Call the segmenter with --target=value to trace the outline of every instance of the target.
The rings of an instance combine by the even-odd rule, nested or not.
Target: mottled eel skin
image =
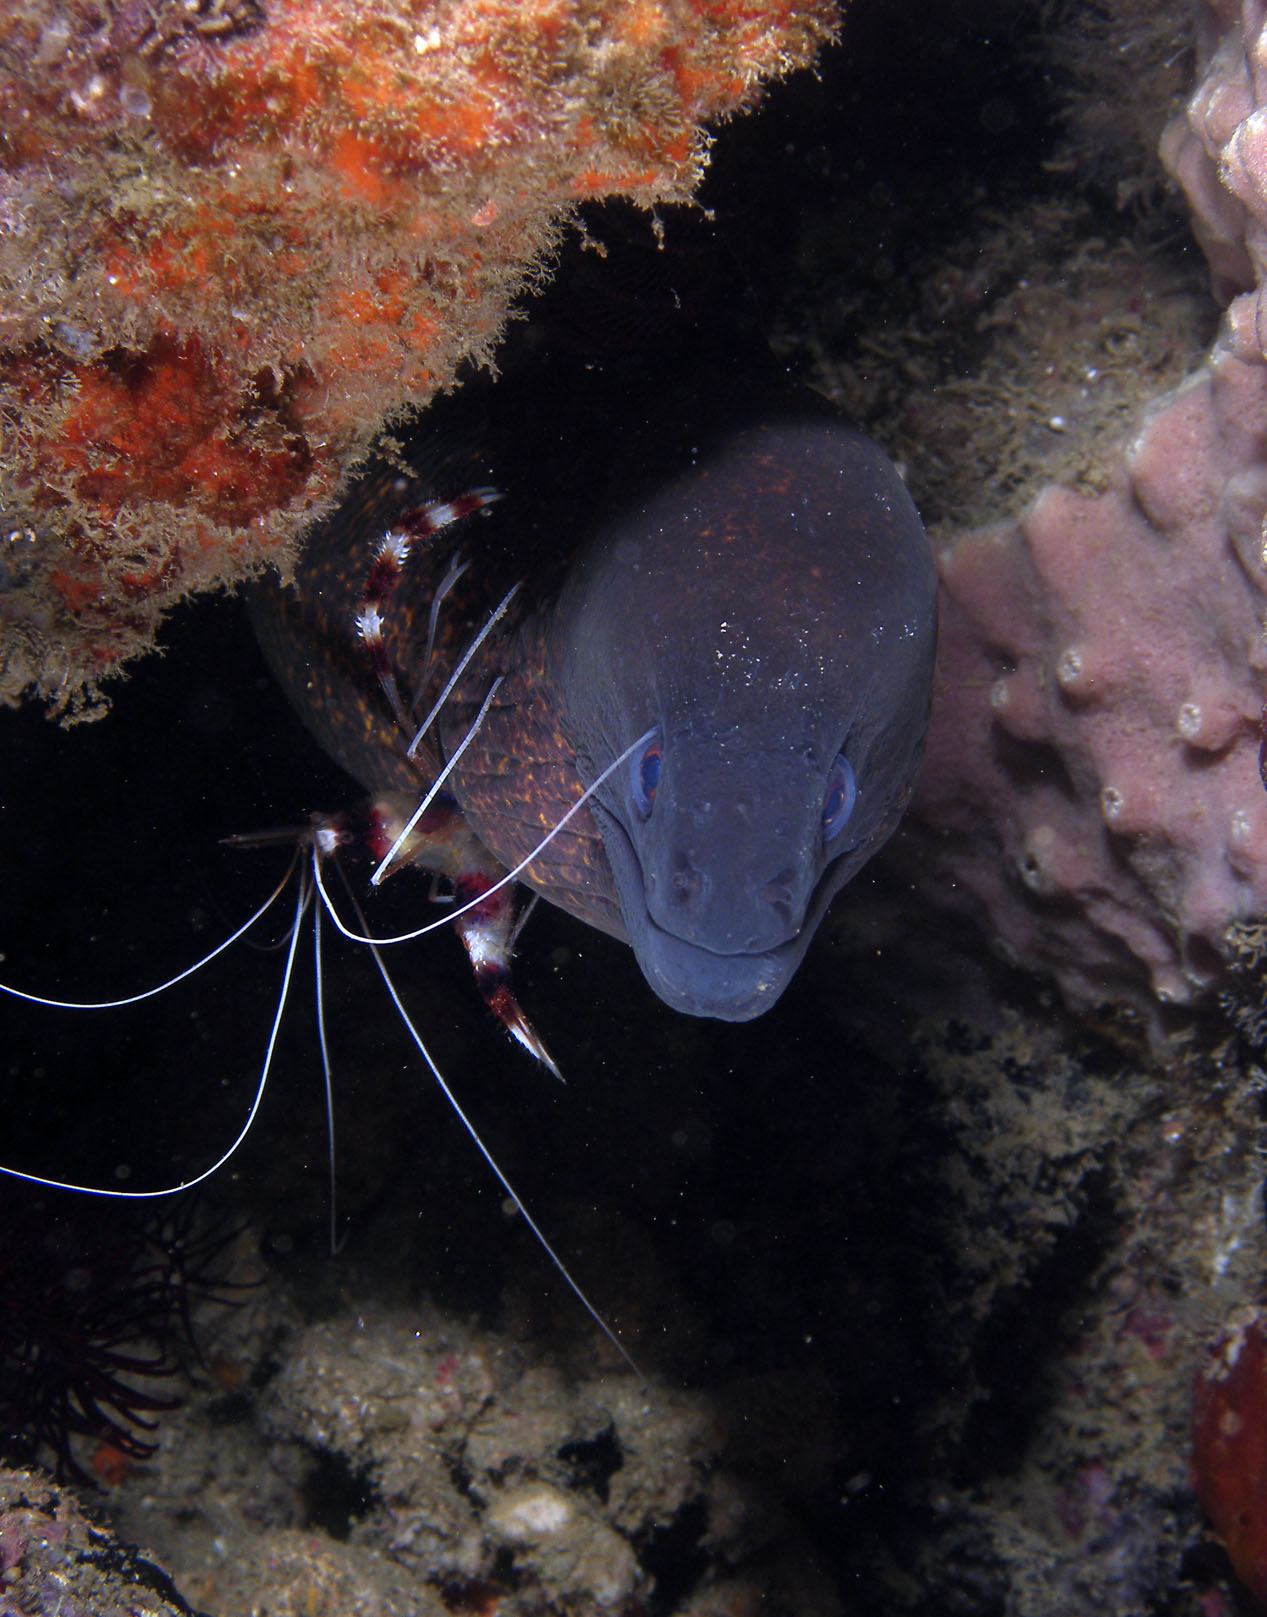
[[[266,654],[318,740],[373,793],[418,792],[459,744],[496,674],[504,678],[478,736],[447,785],[463,817],[501,867],[515,866],[609,763],[639,738],[647,739],[525,873],[532,887],[583,920],[631,943],[648,983],[673,1008],[696,1015],[744,1021],[771,1007],[795,971],[831,898],[893,831],[907,800],[926,730],[935,642],[936,592],[930,553],[918,515],[891,463],[870,440],[833,420],[781,414],[722,430],[661,482],[644,481],[638,494],[524,583],[514,609],[483,646],[414,763],[353,630],[377,532],[335,521],[315,533],[297,585],[258,618]],[[443,532],[429,554],[413,557],[385,612],[385,645],[404,699],[421,716],[494,604],[524,570],[516,545],[501,538],[515,523],[513,487],[499,505]],[[431,600],[456,551],[473,563],[442,604],[431,666],[423,668]]]

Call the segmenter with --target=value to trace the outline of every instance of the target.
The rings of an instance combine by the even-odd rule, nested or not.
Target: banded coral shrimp
[[[188,1185],[225,1154],[252,1110],[251,1080],[280,1031],[275,1018],[287,949],[295,944],[296,890],[280,885],[290,848],[220,849],[222,837],[304,818],[312,804],[345,805],[362,797],[295,728],[239,616],[204,608],[191,614],[186,633],[164,665],[143,670],[121,693],[108,723],[59,734],[33,713],[4,716],[12,736],[4,789],[6,977],[42,971],[45,999],[115,1002],[171,977],[175,952],[189,964],[203,954],[213,931],[223,938],[272,891],[271,949],[264,953],[248,938],[168,993],[93,1012],[0,999],[10,1090],[3,1163],[44,1181],[126,1192]],[[506,1251],[505,1190],[476,1193],[417,1103],[402,1128],[400,1093],[379,1108],[392,1122],[377,1130],[368,1111],[346,1116],[339,1204],[354,1212],[406,1176],[419,1188],[416,1204],[428,1203],[425,1271],[480,1293],[470,1254]],[[272,1247],[321,1250],[309,1190],[325,1202],[325,1116],[297,1129],[293,1113],[284,1139],[264,1148],[252,1137],[225,1169],[229,1184],[255,1179]],[[484,1023],[469,975],[447,947],[423,992],[431,1001],[426,1035],[447,1074],[468,1063],[500,1065],[497,1034],[483,1047]],[[408,1049],[389,1054],[395,1014],[376,973],[362,975],[345,944],[331,1014],[354,1028],[347,1067],[407,1069]],[[79,837],[62,842],[36,808],[42,790],[74,798],[92,781],[93,821],[105,830],[95,855]],[[415,881],[408,895],[387,883],[377,903],[376,929],[398,934],[416,928],[426,885]],[[520,1056],[504,1069],[522,1105],[535,1106],[557,1086]],[[278,1067],[300,1060],[320,1071],[319,1052],[304,1047],[293,1016],[282,1028]],[[312,971],[306,948],[297,956],[299,976]],[[446,930],[450,908],[431,913]],[[291,871],[300,880],[310,846]],[[105,883],[100,847],[109,844]]]
[[[323,1013],[322,914],[326,915],[324,950],[339,932],[373,956],[379,981],[374,1015],[394,1016],[457,1114],[506,1198],[506,1210],[521,1213],[562,1277],[607,1334],[611,1334],[516,1195],[414,1024],[347,877],[342,884],[343,919],[338,916],[331,820],[300,828],[224,838],[233,851],[218,873],[221,896],[212,908],[205,894],[193,894],[188,871],[175,886],[166,875],[156,878],[152,848],[162,848],[166,805],[158,804],[181,726],[159,720],[166,736],[164,764],[130,729],[147,724],[146,709],[169,706],[164,694],[170,685],[161,675],[148,689],[125,693],[121,721],[130,734],[123,747],[142,767],[114,773],[113,785],[126,784],[127,811],[111,806],[111,792],[103,789],[98,812],[116,828],[126,825],[133,840],[115,839],[115,873],[133,900],[146,904],[161,930],[163,909],[183,906],[190,949],[213,928],[224,928],[231,859],[258,866],[263,856],[244,852],[257,845],[289,863],[266,897],[240,925],[233,926],[205,953],[173,972],[167,947],[159,943],[157,960],[134,937],[118,950],[101,951],[102,932],[113,916],[108,902],[93,907],[88,879],[67,858],[54,867],[55,880],[40,883],[40,900],[56,917],[46,949],[69,978],[77,952],[92,963],[78,968],[109,984],[113,965],[120,988],[116,997],[86,1003],[5,985],[2,1004],[6,1023],[43,1022],[38,1055],[27,1068],[23,1034],[14,1031],[7,1040],[11,1093],[18,1104],[10,1106],[5,1153],[26,1156],[30,1167],[20,1168],[11,1160],[0,1166],[7,1179],[50,1190],[143,1203],[196,1188],[222,1172],[238,1178],[237,1156],[246,1143],[265,1096],[280,1036],[286,1038],[296,964],[305,971],[303,940],[316,962],[308,967],[314,992],[319,1066],[326,1063],[325,1120],[330,1152],[330,1249],[337,1250],[344,1237],[337,1230],[333,1105]],[[189,1017],[186,1042],[215,1045],[218,1034],[232,1030],[219,1057],[227,1067],[215,1088],[234,1091],[235,1100],[217,1110],[215,1093],[190,1094],[168,1108],[154,1105],[153,1085],[164,1064],[164,1045],[179,1050],[181,1015]],[[186,743],[194,753],[227,724],[228,685],[208,685],[188,702]],[[454,905],[432,907],[429,919],[419,920],[418,886],[395,910],[395,943],[449,927]],[[246,978],[260,976],[273,984],[251,983],[250,994],[274,995],[274,1011],[257,1025],[254,1039],[235,1037],[245,1027],[241,1015],[216,1010],[216,999],[247,997]],[[71,768],[108,777],[101,761],[114,748],[96,745],[109,727],[63,737],[59,755],[81,755]],[[37,913],[21,877],[35,868],[30,859],[13,861],[7,895],[14,912]],[[14,723],[23,733],[12,757],[46,757],[48,738],[23,714]],[[161,980],[141,991],[125,992],[121,956],[148,966]],[[75,1087],[74,1067],[92,1068],[89,1085],[95,1092],[98,1111],[87,1112]],[[258,678],[250,702],[252,723],[267,722],[269,684]],[[235,944],[242,953],[226,987],[207,981]],[[172,1127],[183,1111],[194,1113],[193,1143],[176,1143],[179,1131]],[[245,798],[235,794],[233,809],[214,803],[215,790],[201,794],[206,811],[238,814]],[[227,627],[238,655],[251,659],[252,648],[220,614],[218,635]],[[360,1064],[376,1036],[373,1015],[359,1026]],[[38,929],[26,928],[23,953],[29,959],[40,958]],[[520,1019],[522,1041],[553,1070],[553,1063]],[[123,1137],[107,1172],[105,1143],[117,1128]],[[380,1177],[391,1177],[391,1149],[378,1151]],[[182,991],[196,994],[195,1010],[173,1010]],[[75,1158],[75,1138],[80,1120],[87,1121],[82,1157]],[[258,1076],[253,1094],[240,1080],[253,1061]],[[129,1120],[129,1104],[146,1114],[140,1129]],[[330,786],[332,798],[347,800],[346,783]],[[38,772],[18,768],[9,777],[14,784]],[[457,978],[450,973],[441,992],[457,994]],[[150,1105],[130,1095],[127,1068],[137,1097],[150,1089]],[[314,777],[327,773],[319,759],[309,759]],[[219,1148],[210,1143],[215,1129],[227,1126]],[[274,935],[268,945],[251,944],[266,929]],[[322,1152],[306,1142],[315,1169]],[[182,822],[192,838],[196,816]],[[75,1035],[95,1021],[96,1029],[82,1038]],[[41,1164],[39,1134],[48,1150]],[[242,794],[240,776],[229,793]],[[26,845],[36,855],[42,838]],[[288,1248],[292,1238],[283,1232],[278,1239]],[[88,910],[76,912],[74,903],[87,903]],[[224,1122],[211,1124],[213,1110]],[[452,1061],[451,1044],[443,1058]],[[148,1060],[135,1052],[145,1047]]]

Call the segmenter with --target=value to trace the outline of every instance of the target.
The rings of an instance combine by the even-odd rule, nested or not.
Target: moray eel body
[[[523,874],[529,885],[579,918],[631,943],[649,985],[673,1008],[697,1015],[744,1021],[769,1008],[792,977],[831,898],[893,831],[908,798],[926,727],[935,643],[936,590],[929,548],[918,516],[894,468],[873,442],[832,420],[785,415],[730,428],[706,440],[662,482],[651,481],[531,578],[465,673],[415,761],[371,671],[353,628],[378,532],[344,521],[325,525],[311,539],[298,584],[256,617],[266,654],[320,742],[373,793],[418,792],[459,745],[496,676],[503,680],[474,740],[447,784],[464,821],[503,868],[516,865],[611,762],[636,742],[632,755]],[[496,537],[514,523],[514,488],[490,515],[470,517],[420,559],[412,558],[384,613],[384,648],[412,713],[424,714],[493,606],[524,571],[523,556]],[[432,617],[432,602],[457,550],[470,564]]]

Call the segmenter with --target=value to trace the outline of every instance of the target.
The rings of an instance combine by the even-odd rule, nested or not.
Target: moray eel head
[[[573,573],[559,599],[552,647],[569,730],[584,778],[591,780],[636,741],[628,763],[605,783],[593,800],[628,937],[649,984],[670,1006],[687,1013],[742,1022],[770,1008],[794,973],[831,899],[893,830],[909,795],[926,728],[935,644],[936,592],[930,553],[920,520],[893,466],[871,440],[833,421],[772,421],[731,433],[608,527]]]

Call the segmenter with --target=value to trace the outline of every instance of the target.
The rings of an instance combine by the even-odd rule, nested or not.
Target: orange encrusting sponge
[[[577,201],[618,194],[645,204],[688,198],[705,166],[708,123],[752,103],[762,79],[808,63],[837,20],[833,0],[357,0],[119,0],[105,13],[31,0],[0,17],[0,432],[5,506],[0,555],[0,701],[34,690],[63,712],[92,710],[102,676],[151,643],[162,609],[188,593],[239,579],[271,558],[287,566],[292,544],[388,415],[451,384],[461,360],[489,357],[514,298],[541,265]]]

